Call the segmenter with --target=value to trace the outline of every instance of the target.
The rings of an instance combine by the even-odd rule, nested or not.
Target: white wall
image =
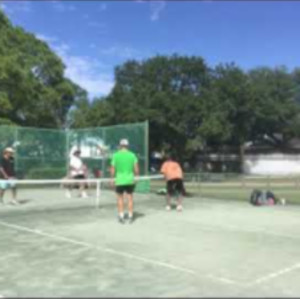
[[[244,171],[246,174],[265,175],[281,175],[300,174],[300,155],[292,154],[294,155],[282,154],[264,154],[266,155],[260,154],[262,155],[246,155],[244,163]]]

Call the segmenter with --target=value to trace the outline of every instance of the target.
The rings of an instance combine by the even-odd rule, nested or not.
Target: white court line
[[[267,275],[257,279],[252,282],[246,285],[249,286],[247,287],[257,285],[272,279],[282,275],[293,271],[299,268],[300,268],[300,263],[297,263],[290,267],[282,269],[276,272],[271,273]]]
[[[262,233],[262,234],[270,236],[275,237],[287,238],[295,240],[300,240],[300,237],[299,237],[295,235],[291,235],[273,232],[267,230],[261,229],[241,229],[238,227],[231,225],[226,225],[222,226],[210,226],[216,228],[221,231],[223,232],[227,231],[243,233]],[[224,230],[221,228],[227,228],[230,230]],[[203,225],[209,227],[210,227],[205,224]]]
[[[106,248],[98,246],[88,243],[61,236],[48,233],[37,229],[33,229],[26,227],[17,225],[2,221],[0,221],[1,225],[6,227],[13,228],[13,229],[27,232],[46,237],[74,244],[83,246],[87,248],[94,249],[116,255],[131,259],[137,260],[142,262],[178,271],[190,274],[194,276],[200,276],[206,278],[212,279],[213,280],[217,280],[226,284],[233,284],[238,285],[238,283],[232,280],[212,275],[199,275],[193,270],[168,263],[150,259],[131,254],[130,253],[120,252],[110,248]]]
[[[259,229],[241,229],[238,227],[231,225],[224,225],[220,226],[216,225],[209,225],[199,222],[197,223],[201,223],[203,228],[215,229],[213,230],[215,231],[219,231],[223,233],[226,232],[232,232],[234,231],[242,233],[263,233],[263,234],[271,236],[289,238],[295,240],[300,240],[300,237],[293,235],[282,234],[274,232],[270,232],[265,230]],[[272,279],[300,268],[300,263],[297,263],[290,267],[282,269],[276,272],[274,272],[264,276],[244,285],[246,287],[250,287],[264,282]],[[231,230],[222,229],[227,228]]]
[[[241,284],[237,282],[230,279],[216,276],[212,275],[208,275],[205,277],[210,278],[214,280],[219,280],[219,281],[224,283],[226,284],[237,285],[242,286]]]

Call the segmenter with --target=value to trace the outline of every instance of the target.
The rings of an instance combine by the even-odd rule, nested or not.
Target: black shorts
[[[85,176],[82,174],[78,174],[80,175],[76,175],[71,178],[73,179],[85,179]]]
[[[182,179],[174,179],[167,181],[167,191],[169,195],[176,195],[174,194],[178,193],[182,195],[184,194],[184,190],[183,181]]]
[[[72,176],[71,180],[72,179],[78,180],[85,179],[86,179],[84,175],[83,174],[79,174],[79,175]],[[76,188],[76,189],[80,187],[80,183],[73,183],[69,184],[69,187],[72,188]],[[84,183],[84,188],[88,189],[86,188],[88,188],[88,184],[86,183]]]
[[[116,186],[116,193],[119,194],[127,193],[128,194],[132,194],[134,192],[135,186],[136,185],[132,184],[130,185],[122,185]]]

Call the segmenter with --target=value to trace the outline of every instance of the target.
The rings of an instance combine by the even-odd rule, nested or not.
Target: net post
[[[99,208],[100,200],[101,183],[101,181],[99,180],[97,180],[96,185],[96,199],[95,206],[97,210]]]
[[[270,188],[271,183],[270,180],[271,180],[270,175],[267,175],[267,188]]]

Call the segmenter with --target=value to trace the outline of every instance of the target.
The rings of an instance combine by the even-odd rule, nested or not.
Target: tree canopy
[[[240,149],[242,159],[245,142],[252,141],[253,143],[266,142],[278,148],[286,146],[293,137],[299,136],[300,128],[299,106],[300,96],[300,73],[298,69],[290,73],[283,67],[270,68],[266,67],[255,68],[247,72],[233,63],[216,65],[213,69],[207,65],[202,57],[173,56],[158,56],[142,61],[130,60],[115,69],[115,85],[112,91],[106,98],[96,99],[91,103],[84,103],[78,110],[73,120],[75,126],[109,125],[148,120],[150,125],[150,150],[171,151],[178,155],[189,159],[205,148],[210,147],[217,149],[225,145],[230,145]]]
[[[61,60],[49,47],[46,43],[38,39],[32,34],[25,32],[22,28],[13,26],[1,10],[0,13],[0,54],[1,58],[0,63],[0,124],[14,124],[26,126],[53,127],[64,127],[67,115],[76,98],[76,93],[81,89],[68,79],[64,78],[64,65]]]

